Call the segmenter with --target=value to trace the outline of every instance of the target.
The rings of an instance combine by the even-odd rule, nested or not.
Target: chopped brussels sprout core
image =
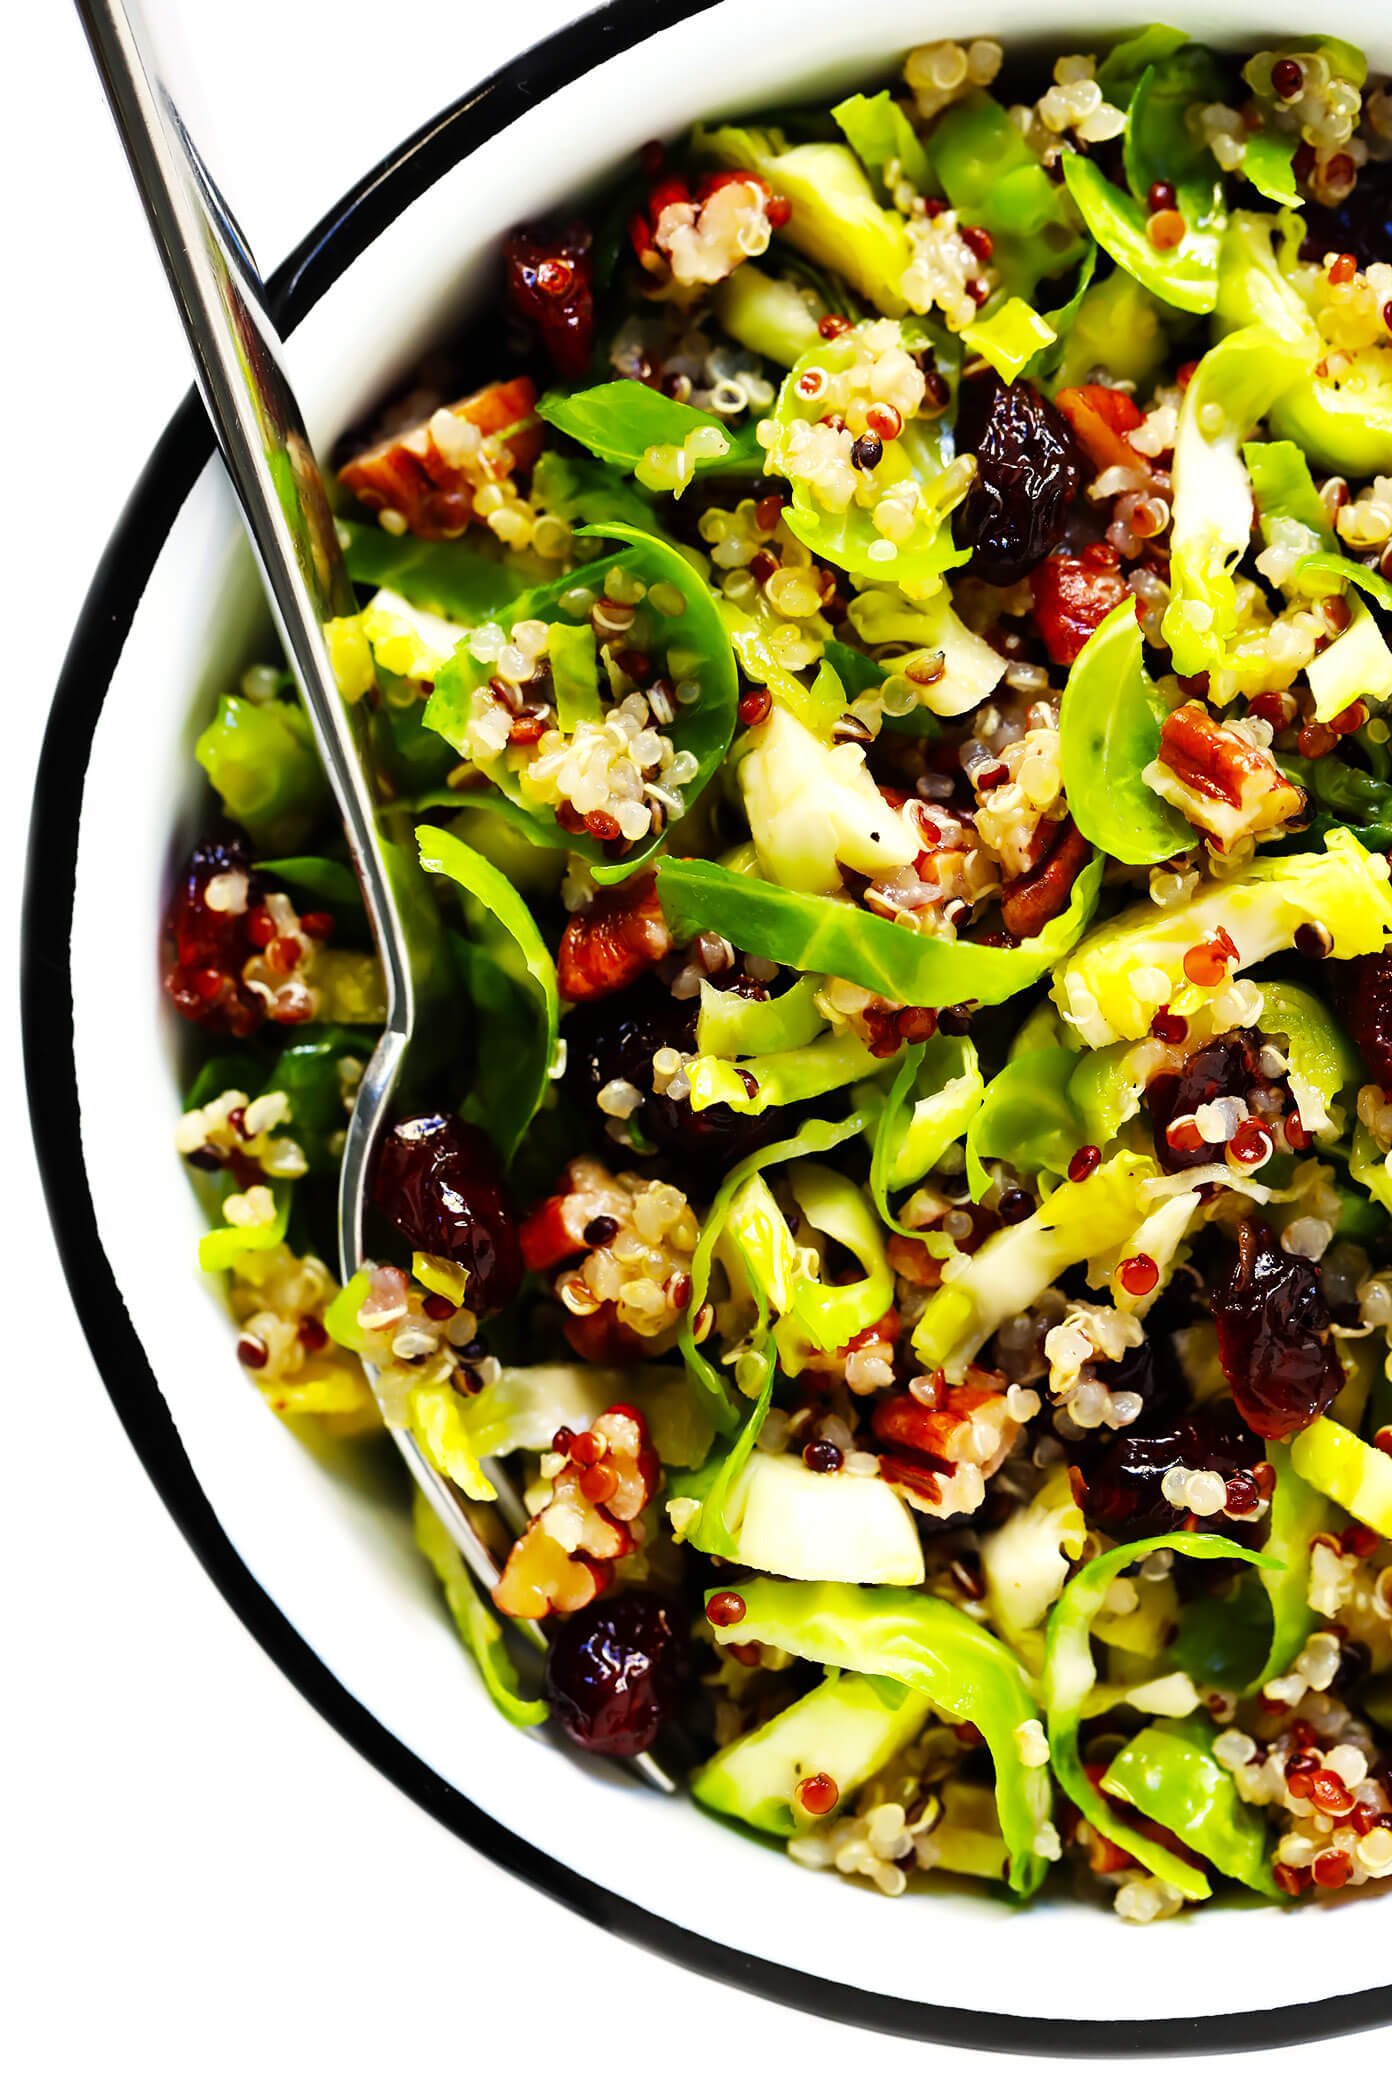
[[[1067,1468],[1059,1465],[1049,1472],[1034,1498],[1015,1508],[1006,1520],[983,1537],[979,1553],[986,1582],[986,1604],[993,1625],[1035,1673],[1042,1666],[1044,1642],[1042,1624],[1065,1584],[1071,1565],[1081,1557],[1087,1538],[1085,1517],[1075,1502]]]
[[[889,804],[867,770],[864,749],[851,742],[828,747],[789,711],[777,706],[750,738],[750,749],[740,766],[740,788],[760,867],[779,884],[804,893],[838,893],[844,888],[841,864],[874,878],[913,863],[924,844],[906,815]]]
[[[694,1774],[690,1789],[698,1802],[742,1820],[756,1830],[786,1838],[808,1821],[795,1796],[800,1782],[812,1774],[831,1778],[840,1806],[917,1736],[932,1711],[926,1697],[904,1684],[880,1677],[848,1673],[830,1676],[800,1700],[719,1751]]]
[[[843,1472],[820,1473],[810,1470],[796,1453],[772,1455],[754,1448],[723,1504],[727,1537],[720,1540],[721,1553],[736,1564],[799,1582],[830,1582],[899,1588],[916,1586],[923,1574],[922,1550],[912,1512],[885,1479]],[[704,1533],[699,1523],[684,1535],[704,1545]],[[681,1498],[681,1482],[673,1491]]]
[[[895,587],[871,587],[854,596],[848,608],[848,619],[859,637],[868,645],[906,644],[915,651],[894,661],[894,672],[909,673],[918,663],[933,676],[921,682],[920,704],[940,718],[954,718],[977,708],[998,686],[1008,664],[1001,654],[959,618],[947,587],[923,602],[911,602]],[[936,656],[941,655],[940,673]]]
[[[1362,698],[1380,704],[1392,695],[1392,652],[1369,608],[1361,600],[1351,603],[1350,622],[1324,651],[1315,655],[1305,673],[1315,701],[1315,720],[1325,723],[1337,717]]]
[[[774,276],[747,261],[716,287],[712,295],[712,310],[720,326],[736,341],[771,362],[789,369],[818,344],[818,323],[825,310],[811,290],[787,278]]]

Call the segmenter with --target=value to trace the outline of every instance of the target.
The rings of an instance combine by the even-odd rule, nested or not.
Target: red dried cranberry
[[[1323,1293],[1315,1262],[1286,1252],[1265,1225],[1245,1220],[1239,1228],[1238,1250],[1229,1270],[1211,1292],[1222,1366],[1243,1419],[1265,1439],[1284,1439],[1300,1431],[1328,1409],[1342,1386],[1344,1373],[1332,1340],[1332,1313]]]
[[[630,1756],[646,1750],[681,1706],[689,1671],[688,1633],[675,1607],[649,1592],[636,1591],[597,1603],[566,1618],[551,1645],[546,1670],[545,1693],[567,1735],[580,1747],[606,1756]]]
[[[166,915],[164,936],[171,947],[164,975],[164,990],[179,1013],[204,1028],[242,1038],[256,1030],[265,1018],[267,1003],[242,982],[242,968],[254,952],[249,922],[261,896],[261,882],[250,872],[250,847],[241,835],[198,843],[183,868]],[[238,872],[248,875],[248,906],[237,913],[216,910],[207,903],[207,888],[215,877]]]
[[[1147,1085],[1146,1098],[1153,1128],[1157,1157],[1166,1173],[1220,1163],[1225,1152],[1222,1142],[1207,1142],[1190,1126],[1190,1137],[1172,1143],[1167,1133],[1176,1120],[1192,1117],[1199,1108],[1222,1097],[1236,1096],[1246,1106],[1250,1091],[1284,1085],[1267,1077],[1260,1068],[1260,1054],[1268,1039],[1255,1029],[1240,1029],[1216,1037],[1191,1053],[1177,1073],[1160,1073]]]
[[[1108,614],[1127,597],[1129,590],[1120,572],[1061,552],[1042,560],[1029,576],[1036,623],[1050,660],[1057,665],[1071,665]]]
[[[1392,950],[1354,960],[1343,969],[1341,998],[1349,1025],[1370,1077],[1384,1087],[1392,1087]]]
[[[387,1137],[378,1156],[373,1185],[373,1204],[414,1250],[459,1262],[468,1272],[465,1303],[480,1319],[508,1305],[520,1285],[523,1271],[515,1218],[496,1152],[486,1134],[453,1115],[430,1115],[399,1122]]]
[[[977,471],[966,499],[954,515],[954,541],[971,549],[971,570],[992,584],[1009,585],[1026,575],[1063,537],[1069,509],[1083,482],[1083,464],[1073,433],[1064,417],[1024,378],[1007,387],[992,370],[965,380],[960,387],[956,439],[959,452],[975,454]]]
[[[787,1113],[774,1107],[760,1115],[741,1115],[720,1103],[696,1113],[688,1101],[653,1092],[653,1054],[665,1045],[684,1053],[695,1052],[698,1000],[677,1000],[661,980],[651,976],[624,990],[572,1008],[563,1024],[567,1048],[564,1087],[587,1112],[596,1113],[598,1093],[612,1080],[627,1080],[645,1097],[631,1120],[664,1160],[675,1160],[696,1184],[716,1181],[736,1162],[778,1135]],[[601,1125],[613,1121],[598,1113]]]
[[[514,232],[505,245],[506,291],[512,308],[537,328],[544,347],[559,376],[577,382],[588,374],[594,342],[593,266],[590,228],[575,222],[554,234],[528,228]]]
[[[1302,206],[1315,259],[1322,260],[1327,252],[1351,252],[1361,267],[1385,259],[1392,246],[1392,162],[1372,161],[1359,169],[1356,185],[1342,202],[1332,208],[1312,201]]]
[[[1167,1500],[1162,1489],[1166,1474],[1177,1467],[1214,1470],[1225,1478],[1250,1469],[1261,1456],[1261,1440],[1245,1426],[1233,1404],[1223,1401],[1209,1404],[1158,1429],[1140,1432],[1140,1424],[1124,1431],[1091,1431],[1071,1449],[1075,1492],[1088,1520],[1119,1541],[1168,1534],[1189,1524],[1190,1511]],[[1222,1515],[1204,1520],[1204,1529],[1223,1530],[1228,1519]]]

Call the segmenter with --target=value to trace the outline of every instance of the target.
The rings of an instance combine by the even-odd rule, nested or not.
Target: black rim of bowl
[[[873,1993],[736,1950],[667,1921],[597,1884],[506,1829],[443,1779],[375,1719],[300,1637],[233,1548],[190,1464],[103,1251],[82,1152],[73,1032],[71,941],[78,837],[90,747],[108,687],[146,583],[178,513],[212,452],[210,430],[192,392],[177,409],[143,471],[93,580],[54,697],[36,779],[23,923],[22,1020],[32,1126],[50,1215],[79,1321],[118,1415],[164,1503],[221,1593],[266,1652],[331,1725],[400,1789],[471,1846],[602,1928],[708,1976],[789,2006],[866,2029],[967,2047],[1033,2054],[1149,2055],[1259,2049],[1357,2031],[1392,2020],[1392,1985],[1304,2004],[1218,2016],[1122,2021],[1034,2018]],[[422,128],[361,181],[313,230],[271,281],[272,301],[281,327],[290,331],[384,228],[438,179],[524,112],[601,64],[715,5],[715,0],[614,0],[519,56]]]

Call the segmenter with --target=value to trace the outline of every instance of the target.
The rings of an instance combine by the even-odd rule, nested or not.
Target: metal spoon
[[[195,359],[197,379],[339,811],[386,983],[387,1021],[362,1078],[346,1135],[338,1195],[338,1252],[345,1283],[362,1261],[364,1209],[372,1160],[417,1038],[430,1030],[423,1018],[441,991],[437,922],[408,826],[397,826],[374,800],[363,741],[369,706],[344,703],[334,674],[325,626],[357,608],[319,468],[285,370],[283,351],[250,250],[186,130],[136,0],[75,0]],[[408,1468],[482,1587],[492,1590],[501,1568],[451,1483],[432,1466],[408,1428],[389,1431]],[[632,1757],[634,1770],[665,1793],[676,1784],[649,1756]],[[539,1625],[524,1619],[517,1627],[539,1649],[547,1643]],[[499,1485],[500,1506],[517,1516],[515,1496],[505,1481]]]

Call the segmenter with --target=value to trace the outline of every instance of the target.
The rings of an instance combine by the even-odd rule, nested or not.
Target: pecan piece
[[[1007,884],[1003,889],[1001,907],[1004,926],[1011,935],[1022,939],[1035,936],[1066,907],[1074,882],[1091,856],[1091,846],[1069,817],[1059,824],[1046,856],[1038,866]]]
[[[412,536],[447,540],[461,535],[475,518],[477,494],[485,487],[509,480],[514,472],[529,467],[540,453],[543,431],[534,414],[536,388],[527,377],[493,384],[366,448],[341,469],[340,481],[366,509],[397,519]]]
[[[999,1374],[971,1370],[964,1385],[937,1387],[924,1398],[912,1392],[893,1394],[878,1401],[871,1420],[874,1437],[887,1447],[881,1457],[882,1476],[911,1495],[915,1506],[942,1517],[976,1510],[984,1499],[985,1482],[1001,1465],[1020,1433],[1020,1425],[1009,1416],[1003,1380]]]
[[[594,900],[571,916],[563,934],[558,955],[558,982],[561,995],[572,1002],[595,1000],[631,985],[670,951],[673,944],[658,901],[655,875],[650,872],[599,893]]]
[[[1090,461],[1099,472],[1118,466],[1132,470],[1149,471],[1150,462],[1133,449],[1128,437],[1146,418],[1130,394],[1106,385],[1088,385],[1060,390],[1054,402],[1071,425]]]
[[[893,1271],[918,1288],[926,1291],[940,1288],[942,1280],[943,1261],[932,1254],[921,1239],[893,1233],[886,1242],[886,1256]]]
[[[1170,714],[1162,725],[1159,758],[1143,772],[1146,783],[1224,851],[1240,838],[1263,832],[1299,819],[1305,810],[1305,792],[1285,776],[1270,753],[1252,744],[1240,731],[1219,724],[1201,704],[1188,701]]]

